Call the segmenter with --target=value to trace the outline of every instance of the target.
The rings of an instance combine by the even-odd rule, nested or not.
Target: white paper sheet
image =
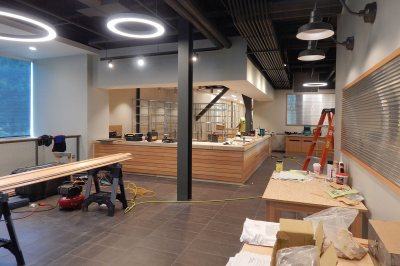
[[[276,241],[276,235],[279,230],[279,223],[269,222],[263,221],[259,221],[246,218],[245,222],[244,222],[242,234],[239,241],[249,244],[255,245],[268,246],[273,247]]]
[[[271,256],[258,254],[246,251],[240,251],[240,252],[235,255],[235,256],[230,258],[226,266],[263,266],[270,265],[271,260]]]

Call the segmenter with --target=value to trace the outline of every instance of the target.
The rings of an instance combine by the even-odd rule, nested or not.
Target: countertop
[[[198,149],[226,150],[237,151],[246,151],[250,149],[264,141],[268,140],[270,137],[269,135],[262,137],[255,138],[251,137],[252,141],[248,142],[244,144],[240,141],[234,141],[234,144],[230,145],[224,145],[223,143],[209,142],[202,142],[192,141],[192,147]],[[169,147],[177,147],[177,143],[162,143],[161,140],[156,141],[152,142],[134,141],[116,140],[112,141],[106,140],[98,140],[97,143],[113,145],[129,145],[136,146]]]

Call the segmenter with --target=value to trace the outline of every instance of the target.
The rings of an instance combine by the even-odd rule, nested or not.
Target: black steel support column
[[[178,23],[178,132],[177,165],[177,199],[181,201],[191,199],[192,197],[192,107],[193,87],[192,80],[193,76],[191,56],[193,45],[191,25],[185,19],[181,18]]]
[[[140,88],[137,88],[136,91],[136,121],[136,133],[140,133],[141,128],[140,127],[140,115],[141,109],[140,104],[141,106],[140,95]]]
[[[246,128],[246,132],[248,135],[249,131],[253,130],[253,109],[252,98],[245,96],[247,95],[242,95],[243,101],[245,108],[245,112]]]

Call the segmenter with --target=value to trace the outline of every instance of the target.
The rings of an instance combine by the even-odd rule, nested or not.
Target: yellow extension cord
[[[132,198],[128,200],[131,204],[131,205],[127,207],[124,211],[124,213],[127,213],[132,210],[135,206],[143,204],[156,203],[209,203],[222,202],[235,201],[244,200],[257,199],[262,198],[260,197],[262,196],[233,198],[216,200],[199,200],[181,201],[159,200],[153,200],[138,202],[136,202],[136,199],[144,198],[148,198],[155,197],[156,193],[153,191],[142,187],[138,187],[135,183],[131,182],[129,182],[127,187],[126,189],[127,193],[131,194]]]

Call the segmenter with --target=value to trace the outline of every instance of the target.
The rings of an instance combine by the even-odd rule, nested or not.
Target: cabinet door
[[[305,139],[303,139],[302,146],[302,151],[303,153],[307,153],[312,143],[312,138],[307,139],[309,138]]]
[[[301,148],[302,150],[301,144],[301,140],[299,139],[287,138],[286,141],[286,153],[301,153]]]

